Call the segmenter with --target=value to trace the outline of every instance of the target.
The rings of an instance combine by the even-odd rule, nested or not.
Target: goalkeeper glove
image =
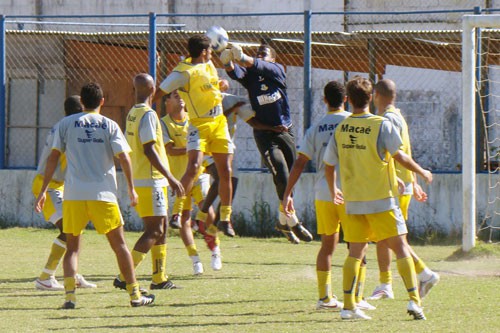
[[[250,57],[245,54],[244,53],[240,45],[233,45],[231,49],[232,56],[234,60],[241,62],[246,62],[246,58],[247,59]]]
[[[227,65],[228,67],[233,59],[233,55],[230,49],[225,49],[220,55],[219,57],[223,65],[227,67]]]

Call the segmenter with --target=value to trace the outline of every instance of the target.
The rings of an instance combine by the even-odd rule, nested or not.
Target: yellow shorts
[[[233,154],[234,149],[227,125],[227,118],[222,114],[213,118],[200,118],[190,119],[190,123],[188,133],[187,150],[198,150],[207,153],[214,153]]]
[[[405,220],[405,222],[408,218],[408,213],[410,202],[412,198],[412,195],[408,194],[404,194],[399,196],[399,202],[402,213]]]
[[[186,196],[186,200],[184,201],[183,208],[184,211],[189,210],[187,211],[192,211],[192,201],[194,201],[197,205],[204,200],[207,194],[210,187],[210,175],[203,173],[198,178],[194,184],[190,195]]]
[[[145,217],[154,216],[167,216],[168,199],[167,194],[167,187],[137,187],[135,188],[139,198],[138,204],[135,207],[136,211],[141,218]]]
[[[123,220],[117,203],[92,200],[65,200],[63,207],[63,217],[64,221],[63,226],[63,232],[72,234],[76,236],[80,235],[90,220],[92,222],[97,232],[101,234],[105,234],[123,225]]]
[[[340,228],[340,224],[345,218],[346,214],[344,205],[336,205],[329,201],[325,201],[315,200],[315,204],[317,225],[317,233],[320,235],[325,235],[329,236],[339,232]]]
[[[46,221],[54,224],[60,220],[61,220],[63,216],[62,206],[63,198],[64,186],[62,182],[50,181],[48,188],[45,203],[42,212]],[[41,188],[43,184],[43,180],[44,176],[38,174],[34,179],[32,185],[32,192],[36,199],[40,193]]]
[[[402,215],[401,210],[398,208],[391,210],[378,213],[353,215],[347,213],[345,220],[342,221],[342,226],[344,234],[344,241],[349,242],[363,243],[366,242],[373,241],[377,242],[388,238],[400,235],[407,234],[407,230],[405,221]]]

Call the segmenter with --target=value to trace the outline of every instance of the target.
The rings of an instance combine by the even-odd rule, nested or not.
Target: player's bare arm
[[[124,152],[118,154],[118,158],[127,183],[128,193],[131,204],[132,207],[136,206],[138,202],[138,196],[135,190],[134,184],[133,183],[132,170],[132,166],[130,158],[128,153]]]
[[[168,142],[170,143],[165,144],[165,149],[167,154],[171,156],[180,156],[185,155],[187,154],[187,150],[186,147],[176,147],[174,143],[172,142]]]
[[[46,196],[46,192],[49,184],[57,167],[59,159],[61,154],[59,150],[53,149],[47,159],[46,168],[44,174],[44,178],[42,187],[38,196],[35,202],[35,210],[38,214],[42,211],[45,203]]]
[[[295,210],[293,205],[293,201],[292,196],[293,189],[304,169],[309,159],[308,157],[300,153],[297,158],[294,162],[292,167],[284,194],[282,204],[284,208],[286,216],[291,216]]]
[[[343,194],[340,189],[336,186],[336,175],[335,166],[333,165],[325,164],[325,177],[329,188],[333,203],[338,205],[344,203]]]
[[[175,194],[179,196],[185,196],[184,188],[182,185],[170,172],[161,162],[159,156],[154,147],[154,140],[143,145],[145,155],[148,159],[153,167],[157,169],[167,180],[172,188]]]
[[[430,184],[432,181],[432,175],[430,171],[424,169],[417,163],[408,155],[402,151],[400,150],[393,155],[393,158],[397,161],[404,167],[416,173],[422,177],[425,181],[426,183]]]

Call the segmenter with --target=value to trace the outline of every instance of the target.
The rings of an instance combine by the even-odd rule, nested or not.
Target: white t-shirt
[[[116,122],[95,112],[82,112],[62,119],[59,124],[59,128],[55,135],[52,147],[66,154],[67,166],[65,185],[64,200],[95,200],[109,202],[117,202],[117,191],[116,172],[113,157],[123,152],[130,152],[131,150],[121,130]]]
[[[57,133],[58,129],[59,123],[56,123],[51,129],[47,135],[44,147],[41,154],[37,168],[37,174],[44,175],[46,167],[47,159],[51,152],[55,133]],[[58,182],[64,182],[65,172],[61,167],[60,160],[52,177],[52,179]]]
[[[310,160],[312,160],[316,169],[315,182],[315,200],[326,201],[332,201],[325,175],[323,159],[323,155],[337,125],[352,113],[342,110],[329,112],[318,122],[307,130],[298,148],[298,153],[304,155]],[[340,188],[339,174],[337,169],[337,186]]]

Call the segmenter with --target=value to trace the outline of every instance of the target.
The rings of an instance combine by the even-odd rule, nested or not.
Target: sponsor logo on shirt
[[[259,105],[271,104],[277,101],[282,97],[279,91],[277,91],[272,94],[262,95],[258,96],[257,98]]]
[[[327,131],[333,132],[337,126],[339,124],[323,124],[318,126],[318,132],[321,133]]]
[[[107,129],[107,125],[106,123],[94,122],[86,123],[82,121],[78,121],[78,120],[74,122],[74,127],[81,128],[90,128],[99,129],[97,128]]]

